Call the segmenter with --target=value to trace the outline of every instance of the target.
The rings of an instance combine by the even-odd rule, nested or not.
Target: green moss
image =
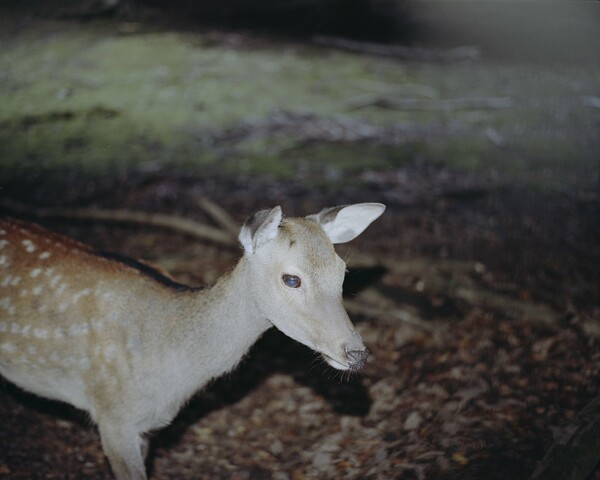
[[[416,153],[420,148],[419,144],[413,143],[397,147],[365,143],[332,143],[316,142],[300,146],[291,147],[284,152],[280,151],[267,155],[263,153],[269,149],[244,149],[245,155],[239,153],[225,162],[225,169],[227,173],[235,173],[240,171],[254,173],[270,173],[281,177],[302,180],[309,180],[314,184],[335,181],[341,179],[347,182],[355,175],[366,170],[376,170],[385,169],[409,163],[416,159]]]
[[[86,23],[38,21],[5,37],[0,54],[0,174],[4,179],[30,168],[50,170],[67,168],[92,173],[126,170],[146,162],[201,169],[207,165],[230,174],[240,171],[312,178],[350,174],[361,170],[391,168],[419,158],[461,169],[478,170],[491,166],[517,172],[544,167],[535,162],[577,162],[587,168],[597,153],[593,115],[573,106],[560,118],[552,105],[542,108],[527,104],[528,94],[536,95],[540,74],[515,67],[508,71],[490,66],[414,64],[408,66],[397,61],[318,49],[286,42],[232,46],[201,34],[143,30],[133,35],[119,35],[113,22]],[[338,141],[305,144],[295,132],[265,131],[215,146],[211,139],[238,124],[259,122],[281,111],[327,118],[347,117],[372,126],[401,125],[425,132],[398,146]],[[378,105],[378,98],[457,98],[469,96],[506,96],[520,93],[515,108],[504,110],[460,111],[403,111]],[[561,76],[554,77],[553,85],[543,91],[566,98],[570,87]],[[481,132],[491,127],[506,139],[505,145],[496,146]],[[580,85],[591,85],[598,81],[598,71],[580,72]],[[459,134],[444,133],[444,125],[458,126]],[[555,139],[556,133],[570,127],[569,135]],[[10,18],[0,15],[0,25],[10,25]]]
[[[132,36],[116,36],[102,28],[69,28],[62,32],[56,24],[57,33],[28,31],[12,40],[13,46],[0,52],[0,63],[10,67],[3,73],[9,87],[0,89],[0,98],[3,108],[0,112],[0,161],[5,169],[20,165],[26,157],[42,167],[70,165],[88,170],[111,169],[117,164],[125,168],[144,161],[193,164],[204,133],[246,118],[260,118],[280,108],[326,114],[335,108],[346,89],[338,87],[339,80],[362,71],[360,62],[345,55],[335,54],[316,58],[285,49],[259,49],[240,52],[226,46],[203,47],[195,35],[157,32]]]

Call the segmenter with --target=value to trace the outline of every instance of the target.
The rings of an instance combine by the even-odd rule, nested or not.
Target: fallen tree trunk
[[[600,394],[586,406],[579,414],[573,423],[562,429],[555,441],[531,476],[529,480],[586,480],[593,472],[595,467],[600,464]]]

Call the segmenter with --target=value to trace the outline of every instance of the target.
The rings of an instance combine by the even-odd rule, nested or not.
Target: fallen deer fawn
[[[234,368],[255,342],[271,325],[321,354],[327,363],[338,370],[359,370],[365,363],[369,353],[349,320],[342,303],[342,286],[346,264],[335,252],[333,244],[348,242],[364,231],[386,209],[383,204],[367,203],[326,209],[306,218],[283,218],[281,208],[259,211],[244,224],[238,237],[245,252],[233,271],[220,279],[212,288],[202,290],[185,287],[133,262],[122,262],[101,254],[84,245],[31,224],[11,219],[0,220],[0,374],[20,387],[41,396],[64,401],[87,412],[98,425],[103,448],[117,479],[146,479],[144,461],[147,443],[143,434],[168,424],[187,400],[209,381]]]

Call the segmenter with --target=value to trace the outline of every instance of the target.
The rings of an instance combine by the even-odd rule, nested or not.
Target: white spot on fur
[[[30,274],[31,278],[35,278],[41,274],[42,270],[41,268],[36,268],[32,270]]]
[[[103,354],[104,352],[104,356],[107,360],[111,360],[115,358],[117,353],[117,348],[113,345],[107,345],[104,349]]]
[[[1,299],[0,300],[0,308],[6,310],[8,310],[12,305],[11,299],[9,297],[5,297]]]
[[[37,296],[41,295],[42,291],[43,291],[43,287],[41,286],[37,286],[32,289],[32,294]]]
[[[71,304],[76,304],[81,298],[92,293],[92,290],[88,288],[85,289],[75,293],[73,296]]]
[[[49,286],[52,288],[56,287],[56,286],[60,281],[62,279],[62,275],[59,274],[53,277],[52,278],[49,283]]]
[[[5,246],[9,244],[10,243],[6,240],[0,240],[0,250],[2,250]]]
[[[81,357],[79,361],[79,367],[84,370],[85,370],[89,369],[91,365],[90,361],[88,357]]]
[[[70,326],[69,329],[69,335],[74,336],[82,335],[86,335],[88,334],[90,329],[88,325],[84,323],[85,324],[78,324],[80,325],[75,324]]]
[[[101,296],[103,300],[110,301],[114,298],[114,294],[112,292],[108,291],[107,291],[103,293],[102,292]]]
[[[0,230],[0,235],[6,235],[7,232],[5,231],[7,230],[1,229]]]
[[[28,239],[26,239],[22,241],[22,243],[25,248],[26,252],[31,253],[33,253],[35,250],[36,252],[36,247],[34,243],[30,240]]]
[[[90,323],[91,325],[92,330],[96,331],[100,331],[104,328],[104,324],[101,320],[97,319],[92,319]]]
[[[3,256],[0,256],[0,266],[4,266],[8,265],[8,260],[6,256],[5,255],[1,255]]]
[[[5,342],[0,345],[0,349],[8,353],[15,353],[17,350],[16,346],[11,343],[7,342]]]
[[[0,322],[0,333],[6,333],[8,330],[8,324],[5,322]]]
[[[22,327],[21,334],[26,337],[27,337],[30,335],[31,327],[30,325],[26,325]]]
[[[137,335],[133,335],[128,338],[127,344],[127,348],[129,351],[133,351],[139,353],[141,352],[142,348],[142,343],[140,337]]]
[[[3,279],[0,285],[4,287],[9,286],[15,286],[19,284],[21,280],[21,277],[17,276],[6,275]]]
[[[56,291],[56,294],[59,295],[60,295],[68,288],[68,284],[67,283],[63,283],[61,284],[60,284]]]
[[[39,259],[43,260],[49,258],[51,255],[51,253],[47,251],[43,251],[39,256]]]
[[[38,338],[41,339],[48,339],[50,335],[48,329],[42,328],[34,328],[33,331],[33,335]]]
[[[68,334],[71,336],[75,336],[78,335],[79,330],[79,326],[75,324],[73,325],[71,325],[68,330]]]

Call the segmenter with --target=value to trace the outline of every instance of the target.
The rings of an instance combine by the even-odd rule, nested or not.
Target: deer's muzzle
[[[366,348],[359,350],[346,350],[348,361],[349,369],[354,370],[359,370],[363,368],[367,361],[369,354],[369,350]]]

